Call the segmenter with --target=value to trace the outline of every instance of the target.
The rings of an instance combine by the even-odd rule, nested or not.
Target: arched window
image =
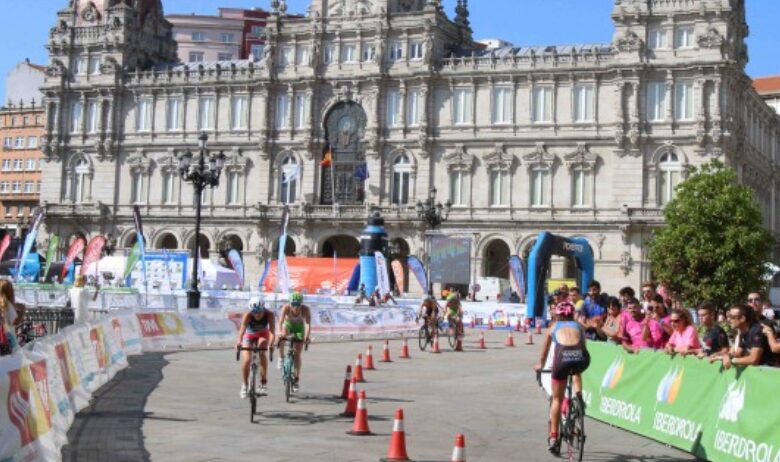
[[[73,182],[72,195],[71,200],[76,203],[81,203],[86,201],[89,195],[88,186],[88,177],[90,173],[90,166],[87,159],[82,158],[76,164],[73,171]]]
[[[402,154],[395,159],[393,167],[392,200],[392,204],[403,205],[409,203],[410,189],[410,183],[412,166],[408,157],[406,154]]]
[[[676,153],[672,152],[666,152],[660,157],[658,167],[659,176],[658,181],[659,192],[658,193],[659,205],[663,206],[674,198],[675,190],[680,181],[682,172],[682,166]]]
[[[282,173],[280,195],[280,202],[284,204],[291,204],[295,202],[297,196],[298,182],[300,175],[300,166],[294,156],[288,156],[283,160],[281,169]]]

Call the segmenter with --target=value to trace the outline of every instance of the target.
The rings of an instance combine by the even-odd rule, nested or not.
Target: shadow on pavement
[[[313,425],[338,421],[349,422],[353,421],[354,417],[346,417],[339,414],[316,414],[311,412],[297,411],[261,411],[256,414],[261,419],[260,423],[266,425]],[[389,421],[389,418],[378,416],[369,416],[368,421]]]
[[[62,458],[64,462],[91,460],[110,460],[118,462],[150,461],[150,455],[145,448],[142,427],[144,419],[165,419],[144,411],[147,398],[163,379],[162,370],[168,363],[162,353],[149,353],[142,355],[129,357],[129,367],[120,372],[109,382],[96,392],[89,406],[78,413],[67,435],[69,444],[62,448]]]
[[[649,455],[648,456],[636,454],[621,454],[606,452],[588,452],[586,445],[584,459],[590,461],[615,462],[685,462],[691,459],[682,459],[674,457],[665,456]]]

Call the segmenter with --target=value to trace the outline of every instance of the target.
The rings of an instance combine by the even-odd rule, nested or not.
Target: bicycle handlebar
[[[273,353],[274,349],[273,347],[269,348],[249,347],[245,347],[238,345],[236,348],[236,361],[239,361],[241,351],[249,351],[253,353],[259,353],[265,351],[269,351],[269,359],[272,363],[273,359]]]

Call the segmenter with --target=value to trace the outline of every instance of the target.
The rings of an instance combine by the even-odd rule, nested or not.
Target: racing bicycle
[[[259,355],[268,350],[268,348],[250,347],[237,346],[236,358],[237,362],[240,358],[241,351],[250,351],[251,359],[249,382],[247,393],[250,404],[250,422],[253,423],[256,412],[257,398],[259,395],[256,391],[259,362]],[[271,348],[269,354],[269,362],[273,362],[273,348]]]
[[[308,350],[309,343],[298,339],[293,336],[286,337],[288,338],[280,339],[288,343],[285,353],[285,357],[282,364],[282,376],[285,392],[285,398],[288,403],[292,394],[295,379],[294,374],[294,358],[295,352],[293,347],[295,343],[304,343],[305,350]]]
[[[561,407],[561,417],[558,432],[558,440],[556,446],[556,453],[560,455],[561,449],[561,444],[565,441],[567,448],[567,457],[570,462],[576,461],[581,462],[583,457],[586,437],[584,427],[585,407],[582,399],[574,395],[572,387],[573,374],[569,374],[567,381],[564,397]],[[536,372],[537,383],[544,389],[541,379],[543,373],[551,373],[551,369],[543,369]]]
[[[437,332],[434,334],[431,330],[427,319],[423,319],[423,323],[418,332],[418,341],[421,351],[425,351],[428,345],[432,345],[436,335],[440,338],[447,337],[449,345],[454,349],[455,341],[454,337],[450,335],[450,329],[445,327],[441,317],[437,317]]]

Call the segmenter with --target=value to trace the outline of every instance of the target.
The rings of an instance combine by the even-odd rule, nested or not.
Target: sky
[[[470,18],[475,38],[500,38],[518,45],[560,45],[578,43],[610,43],[613,30],[610,13],[615,0],[470,0]],[[66,6],[69,0],[0,0],[4,10],[0,20],[0,101],[5,101],[5,76],[17,63],[29,58],[33,63],[47,64],[47,53],[44,47],[50,29],[55,23],[56,11]],[[780,75],[780,54],[776,52],[780,39],[780,0],[747,0],[749,35],[748,42],[750,61],[746,72],[752,77]],[[179,13],[216,14],[219,6],[269,9],[270,0],[162,0],[166,14]],[[303,13],[310,0],[288,0],[288,13]],[[452,18],[456,0],[443,0],[446,11]]]

